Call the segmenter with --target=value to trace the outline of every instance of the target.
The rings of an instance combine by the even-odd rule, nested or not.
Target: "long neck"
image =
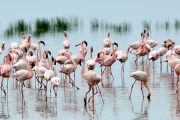
[[[129,46],[127,50],[126,51],[127,56],[131,47]]]
[[[92,49],[91,47],[90,54],[90,59],[92,59]]]

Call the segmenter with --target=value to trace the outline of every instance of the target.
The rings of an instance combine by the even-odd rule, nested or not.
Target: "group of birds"
[[[31,35],[23,35],[21,39],[20,43],[13,42],[8,50],[8,52],[3,58],[3,62],[0,66],[0,75],[2,78],[0,87],[6,97],[7,94],[3,84],[3,79],[7,77],[7,84],[9,80],[9,77],[13,77],[17,82],[21,83],[21,93],[24,100],[23,87],[25,86],[24,81],[28,81],[29,86],[34,77],[35,83],[38,82],[39,86],[38,97],[42,90],[44,90],[44,94],[47,99],[48,82],[51,81],[50,89],[50,93],[53,86],[55,97],[57,96],[57,90],[58,86],[62,83],[62,78],[57,77],[59,72],[64,75],[66,80],[71,84],[73,88],[79,90],[79,88],[76,84],[75,75],[78,65],[82,66],[81,67],[81,74],[83,79],[87,80],[88,86],[88,90],[85,94],[84,99],[84,106],[99,92],[101,96],[103,103],[104,101],[99,86],[99,82],[103,84],[103,75],[107,70],[109,74],[114,79],[113,72],[112,74],[111,66],[117,61],[121,62],[122,66],[122,71],[124,71],[125,64],[128,59],[129,53],[130,53],[136,56],[135,63],[137,63],[138,58],[142,57],[142,63],[145,55],[150,60],[155,61],[160,59],[160,65],[163,62],[167,62],[171,68],[172,74],[176,73],[177,77],[176,88],[176,92],[178,92],[178,86],[180,71],[180,45],[176,45],[175,41],[171,39],[168,39],[164,41],[159,49],[155,50],[153,49],[159,44],[154,40],[150,39],[149,31],[145,28],[141,35],[141,40],[134,42],[128,46],[127,51],[122,51],[118,50],[118,43],[114,42],[111,42],[110,35],[110,31],[107,36],[103,42],[103,47],[97,54],[97,55],[94,59],[92,55],[93,51],[92,45],[90,48],[90,56],[88,59],[86,55],[88,51],[87,47],[88,45],[87,41],[83,40],[74,47],[79,47],[79,54],[72,54],[70,48],[70,42],[68,38],[68,34],[65,30],[64,33],[65,41],[64,39],[63,44],[64,49],[59,51],[58,56],[54,57],[49,50],[42,50],[42,47],[45,46],[45,42],[41,41],[33,42],[31,39]],[[148,81],[148,76],[147,72],[138,70],[130,74],[135,80],[132,86],[129,98],[131,99],[131,95],[134,85],[136,81],[140,81],[143,98],[144,98],[144,95],[142,87],[143,85],[147,88],[148,92],[147,98],[150,99],[151,93],[147,83]],[[94,71],[96,63],[100,64],[101,70],[101,75],[99,75]],[[5,48],[5,42],[0,45],[0,55]],[[87,96],[92,90],[92,96],[87,100]],[[57,62],[60,66],[60,68],[57,72],[56,67]],[[71,74],[74,74],[74,79],[71,78]]]

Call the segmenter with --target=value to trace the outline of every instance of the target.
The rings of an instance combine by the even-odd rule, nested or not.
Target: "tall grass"
[[[27,24],[24,20],[20,20],[16,21],[14,24],[10,24],[6,29],[4,33],[5,33],[5,36],[11,36],[15,34],[16,34],[20,35],[24,33],[31,32],[31,26]]]
[[[34,24],[28,24],[23,20],[18,20],[17,22],[9,24],[4,33],[5,33],[5,36],[21,35],[21,34],[30,32],[31,33],[37,36],[44,35],[42,34],[53,32],[61,32],[66,31],[77,30],[79,27],[79,19],[77,18],[62,18],[58,17],[50,20],[45,18],[38,18],[32,23]],[[33,30],[31,29],[32,27],[33,29]]]
[[[96,19],[97,18],[95,18],[91,20],[90,23],[90,27],[92,31],[105,30],[106,30],[118,33],[126,33],[130,31],[131,27],[131,26],[130,24],[125,22],[121,23],[116,23],[108,22]]]

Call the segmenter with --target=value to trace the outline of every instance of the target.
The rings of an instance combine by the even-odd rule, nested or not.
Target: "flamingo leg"
[[[142,86],[142,80],[141,82],[141,89],[143,97],[143,101],[144,99],[144,94]]]
[[[101,77],[102,77],[107,67],[105,67],[101,75]]]
[[[144,84],[148,91],[148,96],[146,97],[150,100],[151,93],[149,87],[147,86],[147,82],[144,82]]]
[[[55,90],[55,86],[53,86],[53,90],[54,90],[55,97],[57,97],[57,91]]]
[[[179,91],[178,85],[179,81],[179,75],[177,75],[176,86],[176,93],[180,92]]]
[[[50,99],[51,97],[51,93],[52,83],[51,81],[50,90]]]
[[[87,94],[91,91],[92,86],[90,85],[88,85],[89,87],[88,91],[85,93],[84,102],[84,106],[86,106],[87,102],[86,103],[87,98]]]
[[[70,82],[74,88],[75,87],[78,91],[79,89],[79,87],[77,87],[69,75]]]
[[[101,91],[98,85],[99,84],[94,85],[98,88],[102,101],[104,104],[104,100],[102,96]]]
[[[129,99],[131,99],[132,90],[134,85],[136,81],[136,79],[131,87],[131,91],[130,94]]]
[[[40,86],[38,93],[38,97],[37,95],[38,98],[42,87],[42,81],[41,79]]]
[[[74,72],[74,86],[75,84],[75,70]]]
[[[90,98],[89,96],[88,103],[89,103],[91,98],[95,96],[98,92],[98,90],[96,86],[95,85],[96,89],[96,91]],[[92,90],[94,90],[94,85],[93,88]]]
[[[1,89],[4,93],[5,97],[6,96],[6,92],[3,85],[3,80],[4,78],[2,76],[1,85]]]
[[[137,61],[140,56],[136,56],[135,63],[137,66]]]
[[[114,81],[114,77],[112,73],[111,66],[110,67],[110,73]]]

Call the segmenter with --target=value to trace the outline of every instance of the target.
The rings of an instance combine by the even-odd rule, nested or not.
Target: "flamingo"
[[[122,70],[124,71],[125,62],[128,60],[128,53],[131,47],[129,46],[127,50],[125,51],[127,52],[122,51],[118,51],[116,52],[117,58],[117,60],[121,62],[122,64]]]
[[[44,72],[44,80],[46,80],[45,91],[45,93],[47,93],[47,82],[51,80],[51,78],[56,76],[55,70],[53,69],[55,69],[53,64],[55,64],[54,59],[52,56],[52,61],[51,61],[49,69]],[[46,96],[47,96],[48,95],[46,95]]]
[[[71,53],[69,49],[70,47],[70,43],[68,39],[68,36],[66,31],[64,31],[65,40],[63,42],[64,49],[60,51],[59,52],[59,53],[57,57],[55,59],[56,62],[61,65],[65,63],[66,59],[67,61],[71,55]]]
[[[111,45],[110,36],[110,32],[108,32],[107,38],[104,39],[104,47],[108,47],[108,49]]]
[[[151,48],[153,48],[157,46],[158,44],[155,40],[149,39],[149,31],[147,31],[145,41],[146,44],[150,45]]]
[[[162,65],[162,56],[166,54],[168,50],[165,46],[165,44],[161,44],[162,47],[157,50],[160,54],[160,62]]]
[[[65,40],[63,42],[64,49],[69,49],[70,47],[70,43],[68,39],[68,36],[67,31],[64,31]]]
[[[7,54],[4,58],[3,65],[0,66],[0,75],[2,76],[1,85],[1,89],[4,93],[5,97],[6,95],[6,94],[3,84],[3,79],[6,78],[7,78],[7,91],[8,89],[8,83],[12,68],[11,62],[11,58],[10,54]]]
[[[174,51],[176,55],[176,56],[180,58],[180,45],[178,45],[174,47]]]
[[[25,49],[25,52],[23,54],[23,58],[19,59],[13,66],[13,68],[17,71],[23,69],[27,69],[28,64],[26,59],[26,55],[25,55],[27,51],[26,47]]]
[[[147,54],[151,51],[151,47],[145,43],[144,39],[144,35],[142,35],[143,37],[140,47],[135,51],[135,55],[138,56],[135,61],[136,64],[138,58],[141,56],[144,57],[142,56],[149,55]],[[143,34],[142,32],[141,34]]]
[[[40,59],[39,64],[38,62],[39,66],[42,66],[48,69],[49,69],[50,66],[49,63],[48,55],[51,55],[51,52],[49,50],[45,50],[43,53],[43,57],[41,58]]]
[[[27,51],[30,46],[30,44],[31,36],[29,34],[26,39],[24,35],[21,40],[21,44],[19,46],[21,50],[24,50],[26,47]]]
[[[87,95],[91,90],[92,88],[92,95],[93,96],[89,97],[88,102],[90,102],[90,99],[94,97],[98,92],[98,90],[100,94],[103,102],[104,104],[104,101],[100,90],[98,84],[102,79],[101,77],[97,75],[94,71],[95,65],[95,59],[94,61],[92,57],[93,47],[91,47],[90,50],[91,51],[90,54],[90,58],[87,62],[88,71],[87,72],[83,71],[82,74],[83,78],[87,80],[88,86],[89,87],[88,91],[85,93],[84,102],[85,107],[87,103]],[[96,88],[96,93],[94,93],[94,85]]]
[[[168,58],[168,64],[170,65],[172,73],[174,74],[174,70],[176,65],[180,63],[180,59],[176,58],[177,57],[173,55],[171,50],[171,53],[169,57]]]
[[[24,81],[31,79],[33,76],[33,72],[31,68],[30,67],[29,65],[26,71],[26,69],[21,69],[17,71],[13,74],[13,77],[15,77],[17,81],[21,82],[21,90],[22,98],[24,101],[24,92],[23,94]]]
[[[169,49],[171,46],[173,48],[175,45],[175,41],[171,39],[167,38],[169,39],[167,39],[164,41],[165,47]]]
[[[4,42],[0,44],[0,55],[2,52],[5,48],[5,43]]]
[[[26,57],[27,62],[28,62],[32,69],[36,64],[36,58],[37,56],[33,54],[34,53],[30,50],[29,52],[28,50],[28,53]]]
[[[116,55],[115,55],[118,45],[118,44],[114,42],[112,45],[112,52],[113,50],[112,56],[110,55],[105,55],[105,54],[102,50],[101,52],[103,56],[102,57],[98,56],[100,55],[98,52],[98,55],[96,59],[96,63],[97,62],[101,64],[101,66],[105,66],[104,71],[103,69],[102,75],[103,75],[105,70],[106,70],[107,67],[110,67],[110,73],[113,78],[114,81],[114,77],[112,73],[111,68],[112,64],[116,61]]]
[[[57,88],[60,84],[60,78],[58,77],[52,77],[51,80],[51,84],[52,84],[55,95],[56,98],[57,96],[57,90],[54,89]]]
[[[63,73],[69,77],[70,81],[70,82],[74,88],[75,87],[78,91],[79,89],[75,84],[75,80],[74,82],[70,76],[71,73],[75,72],[75,71],[77,67],[77,65],[75,61],[71,59],[70,59],[65,62],[63,68],[62,66],[60,70],[58,71],[62,73]]]
[[[149,60],[155,61],[155,60],[159,59],[160,55],[160,52],[155,50],[150,52],[149,52],[148,56]]]
[[[147,88],[148,92],[147,98],[150,99],[151,93],[149,88],[147,84],[148,77],[146,72],[142,71],[134,71],[136,72],[132,72],[130,76],[134,78],[135,80],[132,86],[131,85],[131,90],[130,94],[129,99],[131,99],[131,95],[132,93],[133,87],[136,81],[140,81],[141,83],[141,90],[142,92],[143,98],[144,100],[144,95],[142,87],[143,82],[146,88]]]

